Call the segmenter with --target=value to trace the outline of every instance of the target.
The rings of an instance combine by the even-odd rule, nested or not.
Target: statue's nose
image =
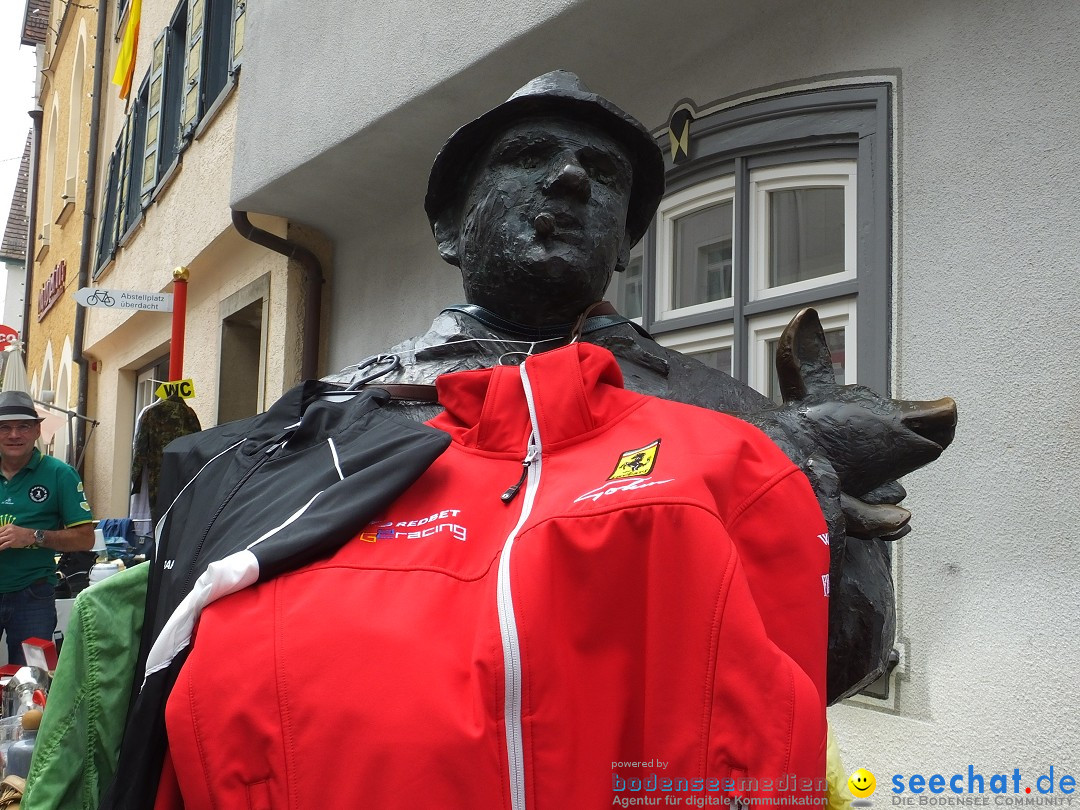
[[[559,168],[552,172],[544,187],[544,191],[549,194],[565,194],[576,198],[582,201],[588,200],[591,194],[591,184],[587,173],[582,166],[572,159],[567,159],[560,162]]]

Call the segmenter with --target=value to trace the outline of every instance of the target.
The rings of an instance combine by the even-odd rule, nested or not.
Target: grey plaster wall
[[[253,8],[232,195],[238,205],[311,222],[335,239],[336,257],[328,368],[340,367],[423,328],[441,304],[461,298],[455,270],[439,263],[420,204],[430,160],[448,132],[543,70],[565,66],[656,128],[678,100],[710,101],[858,76],[892,76],[896,83],[892,362],[894,395],[916,399],[951,393],[960,403],[961,422],[955,444],[937,464],[907,480],[916,531],[899,545],[900,635],[905,657],[894,702],[886,706],[845,705],[830,712],[849,765],[882,774],[1021,770],[1028,785],[1052,763],[1058,772],[1080,773],[1078,573],[1072,537],[1080,519],[1080,416],[1080,329],[1077,318],[1080,103],[1080,5],[1073,0],[929,0],[898,3],[881,0],[626,3],[607,0],[560,3],[507,1],[494,16],[486,3],[459,2],[450,10],[395,2],[381,9],[335,0],[318,20],[297,20],[281,14],[281,2]]]

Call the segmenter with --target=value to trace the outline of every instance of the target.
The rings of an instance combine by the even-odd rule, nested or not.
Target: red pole
[[[187,290],[189,275],[188,268],[180,266],[173,270],[173,301],[170,358],[169,381],[176,381],[183,378],[183,360],[185,331]]]

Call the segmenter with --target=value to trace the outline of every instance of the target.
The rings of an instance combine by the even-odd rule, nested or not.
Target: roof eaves
[[[0,240],[0,258],[16,261],[25,261],[25,257],[29,224],[27,211],[32,131],[27,136],[14,191],[3,236]]]
[[[26,0],[23,23],[23,31],[21,44],[32,46],[45,43],[49,20],[50,6],[49,0]]]

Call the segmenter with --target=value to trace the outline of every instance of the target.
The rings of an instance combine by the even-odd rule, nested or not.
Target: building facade
[[[73,358],[76,303],[70,294],[75,289],[82,248],[90,129],[91,92],[93,73],[93,35],[96,29],[96,11],[91,7],[73,3],[55,2],[37,5],[37,17],[46,14],[48,23],[41,52],[41,80],[36,104],[41,111],[37,168],[31,203],[35,207],[32,262],[26,294],[30,299],[26,327],[26,361],[32,395],[63,410],[76,410],[79,370]],[[60,429],[48,443],[47,450],[60,458],[73,463],[74,430]],[[28,14],[36,10],[28,4]]]
[[[186,326],[181,379],[191,379],[196,396],[188,401],[204,427],[260,412],[300,377],[299,319],[302,306],[302,270],[286,256],[247,240],[233,227],[228,198],[233,167],[237,100],[243,93],[242,67],[246,3],[241,0],[147,0],[143,3],[130,99],[120,100],[117,86],[105,83],[100,122],[101,144],[95,205],[95,245],[89,286],[113,291],[172,293],[174,269],[185,268],[188,275]],[[88,447],[87,475],[102,517],[128,514],[128,482],[136,418],[170,375],[172,316],[167,313],[95,305],[86,310],[85,353],[89,363],[88,409],[101,423]],[[104,60],[112,73],[132,10],[130,0],[104,3],[108,35]],[[255,216],[252,223],[281,240],[295,236],[299,230],[283,218]]]
[[[652,227],[611,295],[661,340],[774,394],[768,352],[785,321],[803,305],[821,312],[839,380],[864,382],[901,399],[957,398],[961,419],[955,443],[939,461],[905,480],[915,531],[895,546],[894,571],[898,593],[898,665],[877,696],[859,696],[829,710],[848,765],[882,774],[1021,772],[1032,781],[1052,764],[1074,774],[1080,769],[1080,728],[1060,710],[1080,699],[1069,673],[1080,664],[1080,639],[1066,628],[1080,621],[1069,541],[1080,507],[1065,491],[1080,475],[1080,425],[1068,405],[1079,391],[1074,264],[1080,237],[1070,224],[1080,198],[1076,70],[1080,67],[1080,5],[1063,0],[1035,4],[869,0],[625,3],[614,0],[542,0],[489,6],[481,3],[368,5],[332,0],[315,15],[297,15],[272,2],[250,9],[230,199],[234,208],[307,223],[328,236],[334,251],[332,294],[326,299],[324,374],[423,331],[442,305],[462,300],[459,273],[439,260],[422,207],[428,169],[446,136],[538,74],[564,67],[646,123],[668,154],[668,191]]]

